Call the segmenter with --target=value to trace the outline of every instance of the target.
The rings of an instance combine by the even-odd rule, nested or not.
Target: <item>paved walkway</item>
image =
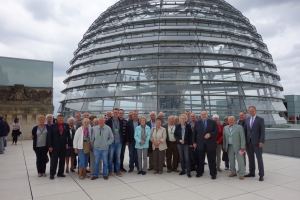
[[[150,199],[165,200],[172,200],[195,199],[199,200],[214,199],[247,200],[261,200],[265,199],[292,200],[300,199],[300,159],[266,154],[264,156],[266,174],[264,182],[259,182],[258,177],[254,178],[248,178],[242,181],[237,178],[228,178],[229,171],[224,171],[219,173],[216,180],[211,180],[206,166],[204,176],[200,178],[195,178],[195,172],[192,173],[192,178],[190,179],[185,176],[181,177],[176,172],[169,173],[165,172],[161,175],[153,175],[151,172],[144,176],[135,174],[136,172],[129,174],[124,172],[123,177],[110,177],[108,182],[101,178],[94,181],[88,180],[79,180],[76,173],[71,173],[65,178],[55,178],[55,180],[50,180],[49,175],[45,178],[37,176],[35,165],[35,155],[32,149],[32,141],[20,141],[17,146],[8,145],[5,154],[0,155],[0,200],[30,199],[45,200],[80,200],[99,199],[104,200],[125,199],[146,200]],[[47,166],[47,173],[49,173],[49,163]],[[126,161],[128,164],[128,157]]]

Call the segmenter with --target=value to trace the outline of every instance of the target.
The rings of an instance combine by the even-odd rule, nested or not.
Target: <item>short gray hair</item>
[[[175,116],[171,115],[167,118],[169,119],[173,117],[175,120]]]
[[[51,117],[53,118],[53,115],[52,114],[48,114],[47,113],[46,118]]]
[[[72,117],[68,118],[67,122],[70,123],[70,121],[74,121],[76,120]]]
[[[229,115],[228,120],[230,119],[234,119],[235,122],[235,117],[234,116],[230,116]]]
[[[151,114],[155,114],[156,117],[156,112],[152,111],[151,111],[149,115],[150,117]]]
[[[219,115],[215,114],[212,116],[212,119],[216,118],[219,119]]]
[[[228,116],[226,116],[225,115],[224,120],[228,120]]]
[[[166,115],[162,112],[161,112],[157,115],[163,114],[164,117]]]

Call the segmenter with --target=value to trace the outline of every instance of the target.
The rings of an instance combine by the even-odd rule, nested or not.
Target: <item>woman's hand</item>
[[[78,153],[78,149],[74,149],[74,151],[77,155]]]
[[[146,143],[143,141],[142,140],[139,144],[141,145],[139,146],[142,146]]]
[[[35,138],[34,137],[34,135],[31,135],[31,139]]]
[[[184,144],[184,141],[183,140],[179,140],[180,143],[183,144]]]

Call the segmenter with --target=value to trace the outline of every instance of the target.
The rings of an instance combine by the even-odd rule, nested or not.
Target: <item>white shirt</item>
[[[234,126],[235,125],[231,126],[228,125],[229,134],[230,134],[228,138],[228,144],[231,144],[232,146],[232,137]]]
[[[175,128],[175,124],[172,125],[168,124],[168,131],[169,141],[174,142],[176,142],[176,140],[174,136]],[[171,134],[172,133],[174,134]]]

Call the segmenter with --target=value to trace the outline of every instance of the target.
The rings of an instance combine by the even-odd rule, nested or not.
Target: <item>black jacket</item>
[[[188,124],[186,124],[186,125],[184,140],[185,141],[184,145],[191,145],[192,143],[192,135],[193,133],[190,125]],[[177,144],[182,144],[178,141],[182,140],[182,134],[181,136],[182,132],[181,134],[182,129],[181,124],[177,124],[175,129],[174,136],[176,140]]]
[[[5,136],[6,137],[8,133],[7,124],[5,121],[0,121],[0,137],[4,137]]]
[[[69,125],[65,123],[63,124],[64,126],[64,130],[62,134],[60,134],[58,123],[55,123],[50,126],[48,134],[48,143],[47,141],[48,148],[53,148],[53,151],[57,151],[61,149],[64,150],[66,149],[66,144],[68,144],[68,146],[72,146],[72,141],[70,137],[70,132]]]
[[[126,138],[126,142],[133,143],[131,142],[135,142],[134,136],[135,132],[132,118],[131,121],[130,119],[127,123],[126,132],[127,130]],[[139,119],[138,121],[138,125],[140,125]]]
[[[149,143],[148,154],[153,152],[152,143],[150,138]],[[150,120],[146,122],[146,125],[150,127],[150,131],[152,129],[151,118]]]
[[[33,150],[35,151],[36,150],[37,136],[37,130],[38,126],[35,126],[32,130],[32,135],[34,136],[33,141]],[[47,129],[48,133],[47,134],[48,136],[49,130],[49,126],[47,125],[45,125]],[[48,138],[47,136],[46,142],[46,148],[48,145]]]
[[[216,136],[218,133],[218,127],[217,123],[213,120],[211,119],[207,119],[207,126],[205,131],[204,129],[203,122],[200,118],[195,124],[193,134],[192,141],[197,144],[197,149],[199,150],[203,150],[204,148],[204,144],[206,144],[207,150],[208,151],[216,150],[217,147],[216,142]],[[203,137],[208,133],[210,133],[210,138],[206,139]]]
[[[119,122],[119,131],[120,143],[124,142],[123,141],[123,121],[118,118]],[[114,133],[113,128],[113,121],[112,123],[113,117],[109,118],[111,119],[106,120],[105,124],[110,127],[113,133]]]

